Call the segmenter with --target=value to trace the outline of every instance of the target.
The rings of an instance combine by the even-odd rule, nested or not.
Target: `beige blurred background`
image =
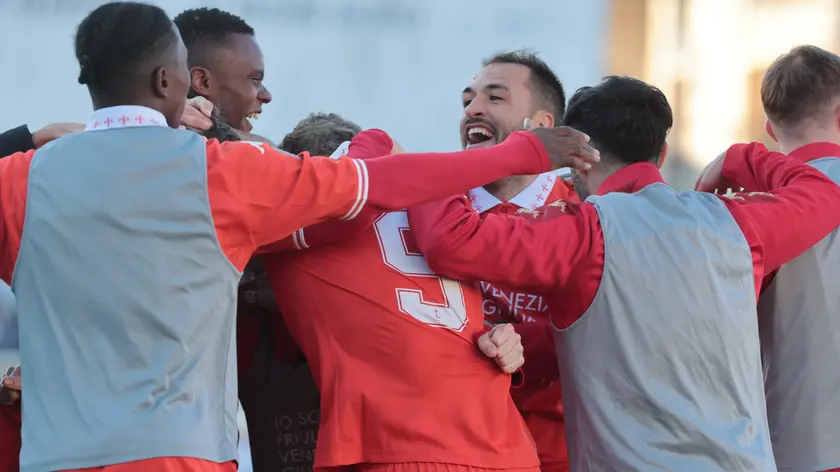
[[[669,138],[672,165],[667,176],[673,185],[684,188],[692,184],[696,167],[704,165],[734,142],[760,141],[773,145],[764,131],[765,116],[761,105],[759,92],[764,70],[776,57],[798,44],[813,44],[836,52],[840,46],[840,2],[833,0],[613,0],[610,5],[606,73],[631,75],[655,84],[666,94],[674,110],[675,125]]]

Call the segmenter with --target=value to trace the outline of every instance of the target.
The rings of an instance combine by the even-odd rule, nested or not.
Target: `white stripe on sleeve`
[[[299,250],[302,249],[302,248],[299,241],[298,234],[300,230],[296,231],[292,234],[292,239],[294,247]]]
[[[367,201],[368,195],[368,184],[369,186],[367,169],[364,161],[355,159],[350,159],[356,167],[358,179],[358,184],[357,197],[355,202],[351,207],[347,214],[341,219],[345,220],[350,220],[356,217],[364,207]]]
[[[298,241],[300,245],[299,249],[308,249],[309,247],[305,239],[304,232],[304,228],[300,228],[296,233],[298,237]]]

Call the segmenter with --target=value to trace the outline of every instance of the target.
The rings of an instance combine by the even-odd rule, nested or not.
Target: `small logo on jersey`
[[[261,154],[265,154],[265,152],[264,143],[260,142],[252,141],[241,141],[242,143],[247,144],[255,148],[261,152]]]
[[[774,201],[776,197],[772,194],[767,192],[759,192],[755,191],[751,192],[735,192],[730,187],[726,193],[719,195],[722,197],[733,200],[744,201],[748,198],[755,200],[755,199],[767,201]]]
[[[558,200],[549,204],[548,205],[548,206],[558,208],[560,211],[565,213],[567,209],[567,203],[562,200]]]
[[[515,215],[520,216],[528,215],[533,216],[535,217],[540,215],[540,211],[524,208],[520,208],[515,214]]]

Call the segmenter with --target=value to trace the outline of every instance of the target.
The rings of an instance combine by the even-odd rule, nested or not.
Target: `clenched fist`
[[[702,192],[706,192],[718,194],[725,194],[729,191],[740,191],[741,188],[725,178],[723,175],[723,168],[726,157],[726,152],[724,152],[706,166],[701,172],[696,181],[694,190]]]
[[[181,118],[181,127],[196,131],[204,131],[208,130],[213,126],[213,122],[211,118],[213,112],[214,106],[210,101],[203,97],[195,97],[188,100]]]
[[[521,337],[515,330],[512,324],[505,323],[495,326],[489,331],[481,336],[478,341],[478,347],[487,357],[492,358],[503,371],[507,373],[512,373],[517,371],[524,363],[523,347],[521,343]]]

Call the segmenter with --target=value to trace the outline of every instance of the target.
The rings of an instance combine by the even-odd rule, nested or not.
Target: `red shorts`
[[[120,464],[110,465],[80,469],[73,469],[72,472],[237,472],[237,466],[235,462],[216,463],[195,458],[179,457],[163,457],[150,459],[134,461]]]
[[[417,462],[413,463],[383,464],[359,464],[348,466],[320,468],[315,468],[313,472],[499,472],[503,470],[506,472],[540,472],[540,467],[535,467],[512,469],[491,469],[444,463]]]

